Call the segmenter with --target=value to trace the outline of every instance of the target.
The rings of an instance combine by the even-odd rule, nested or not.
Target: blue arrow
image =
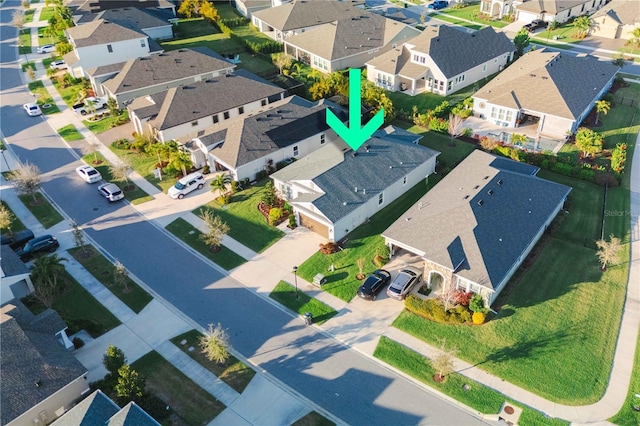
[[[349,69],[349,127],[347,128],[335,114],[327,108],[326,113],[326,122],[345,142],[345,143],[355,151],[379,128],[380,128],[384,121],[384,110],[382,107],[369,122],[364,127],[360,127],[362,123],[361,116],[361,73],[360,69]]]

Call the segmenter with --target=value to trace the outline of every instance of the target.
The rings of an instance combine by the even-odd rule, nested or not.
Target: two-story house
[[[540,19],[549,22],[555,21],[559,23],[563,23],[578,16],[591,14],[607,3],[607,0],[481,0],[480,12],[499,19],[505,16],[513,15],[516,20],[527,24],[535,19]]]
[[[446,96],[502,70],[513,57],[515,46],[504,33],[495,31],[491,26],[478,31],[468,32],[444,25],[427,27],[421,34],[394,49],[367,62],[367,79],[378,86],[390,91],[400,91],[413,95],[426,91]]]
[[[173,29],[173,25],[177,24],[178,18],[170,13],[170,11],[156,8],[136,8],[126,7],[110,9],[95,13],[79,15],[75,25],[81,25],[98,19],[102,19],[122,25],[128,28],[135,28],[140,30],[154,40],[162,40],[174,38]]]

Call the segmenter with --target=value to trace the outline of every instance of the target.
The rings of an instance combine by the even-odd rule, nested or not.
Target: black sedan
[[[358,296],[366,300],[375,300],[379,292],[387,285],[388,285],[391,279],[391,275],[388,271],[380,269],[373,272],[364,282],[360,287],[357,292]]]
[[[59,242],[54,236],[48,235],[45,235],[38,237],[31,240],[25,245],[23,249],[17,251],[16,253],[24,263],[37,255],[47,252],[51,253],[55,251],[59,246]]]

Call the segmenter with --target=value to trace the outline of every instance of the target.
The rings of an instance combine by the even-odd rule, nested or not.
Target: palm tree
[[[574,20],[574,26],[578,31],[578,37],[583,38],[587,36],[589,32],[593,25],[593,20],[588,16],[584,15],[579,17]]]
[[[611,103],[605,100],[599,100],[595,102],[596,112],[596,117],[595,124],[597,125],[598,123],[600,112],[607,116],[609,109],[610,111]]]
[[[66,285],[63,275],[65,267],[60,263],[67,260],[54,253],[51,256],[39,257],[35,259],[31,274],[35,290],[34,296],[47,308],[51,308],[53,302],[58,295],[62,293]]]
[[[190,154],[184,151],[180,150],[175,150],[177,151],[172,152],[170,159],[170,165],[177,169],[181,169],[183,177],[187,175],[187,170],[192,168],[192,162]]]
[[[314,80],[312,81],[317,81],[322,78],[323,75],[318,69],[312,68],[307,77],[310,79]]]
[[[224,198],[227,191],[228,186],[231,184],[232,180],[231,176],[227,173],[218,173],[211,181],[210,185],[214,191],[217,190],[220,196]]]
[[[630,33],[633,37],[629,40],[628,41],[629,44],[640,45],[640,27],[636,27],[633,31],[630,31]]]

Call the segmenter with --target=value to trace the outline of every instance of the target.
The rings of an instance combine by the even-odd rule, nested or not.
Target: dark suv
[[[45,235],[38,237],[31,240],[25,245],[23,249],[17,251],[16,253],[20,258],[24,262],[25,262],[38,255],[44,252],[48,252],[52,253],[59,247],[59,243],[57,239],[50,235]]]
[[[16,250],[22,248],[26,243],[34,238],[34,235],[32,231],[28,229],[26,229],[13,233],[8,233],[0,235],[0,243],[3,245],[9,245],[10,249]]]
[[[547,22],[543,20],[537,19],[535,20],[534,20],[530,23],[523,26],[523,28],[527,30],[528,32],[532,33],[537,29],[541,28],[545,28],[548,26],[548,22]]]
[[[387,285],[388,285],[391,279],[391,275],[388,271],[380,269],[373,272],[364,282],[360,287],[357,292],[358,296],[366,300],[375,300],[379,292]]]

